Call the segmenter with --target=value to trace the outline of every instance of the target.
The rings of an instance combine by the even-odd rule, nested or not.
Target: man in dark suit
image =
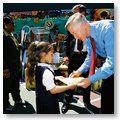
[[[14,28],[14,24],[13,19],[9,16],[4,16],[3,19],[3,109],[8,111],[12,111],[14,107],[10,104],[9,99],[9,94],[10,92],[15,103],[15,105],[20,104],[22,104],[22,100],[20,96],[19,82],[20,76],[20,58],[19,49],[19,45],[17,41],[12,32],[13,32]]]
[[[69,74],[73,72],[73,71],[78,69],[83,63],[86,57],[87,53],[84,45],[84,48],[83,46],[83,42],[79,40],[75,40],[75,39],[68,31],[67,39],[66,37],[65,44],[65,52],[64,63],[67,64],[68,64],[68,72]],[[61,109],[62,113],[66,113],[69,107],[69,104],[73,96],[74,92],[74,90],[67,90],[65,94],[64,101],[63,105]],[[91,86],[90,86],[86,89],[81,88],[83,96],[83,101],[86,106],[87,107],[91,106],[90,101],[90,94]],[[80,4],[78,5],[77,5],[72,8],[72,12],[74,13],[78,12],[82,13],[85,17],[86,15],[86,7],[84,5]],[[87,77],[88,76],[88,72],[82,75],[83,77]],[[69,65],[68,63],[69,61]]]

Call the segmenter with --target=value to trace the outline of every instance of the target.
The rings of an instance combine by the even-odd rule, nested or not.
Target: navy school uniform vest
[[[45,87],[45,85],[44,87],[42,81],[43,77],[43,74],[46,69],[48,69],[53,73],[54,76],[54,72],[50,70],[48,67],[42,66],[36,66],[36,100],[37,114],[60,114],[59,108],[58,97],[57,99],[57,94],[51,94],[49,90],[48,92]]]

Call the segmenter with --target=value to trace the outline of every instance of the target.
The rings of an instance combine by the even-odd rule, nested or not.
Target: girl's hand
[[[71,90],[75,89],[77,87],[75,83],[68,85]]]

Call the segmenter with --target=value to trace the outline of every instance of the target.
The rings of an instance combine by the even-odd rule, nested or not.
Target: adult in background
[[[108,11],[102,11],[100,14],[100,20],[106,19],[110,19],[110,15]]]
[[[95,54],[91,54],[93,53],[93,48],[96,49],[96,53],[98,59],[101,60],[101,64],[98,68],[94,74],[90,74],[89,76],[84,79],[79,83],[76,85],[85,88],[87,88],[90,84],[102,79],[103,81],[102,85],[101,100],[101,109],[103,114],[113,114],[114,112],[114,20],[103,20],[90,23],[86,20],[85,16],[79,13],[76,13],[70,17],[67,22],[65,26],[66,29],[77,39],[79,39],[86,43],[88,49],[87,50],[88,54],[84,62],[80,68],[71,74],[71,77],[79,76],[83,73],[89,70],[89,67],[91,70],[91,66],[94,66],[90,63],[96,62],[95,61],[91,56],[95,55]],[[85,38],[91,37],[92,40],[88,39]],[[94,42],[94,46],[93,44]]]
[[[68,35],[65,41],[65,49],[66,47],[65,51],[64,64],[68,64],[68,74],[72,73],[73,71],[78,69],[83,63],[86,57],[87,53],[85,45],[83,45],[83,42],[77,39],[75,39],[73,35],[68,32]],[[69,104],[73,96],[73,94],[76,92],[73,90],[67,90],[69,91],[65,92],[64,100],[63,101],[63,105],[61,109],[62,113],[66,113],[67,112],[69,108]],[[79,90],[83,95],[83,101],[86,107],[93,110],[93,106],[91,106],[90,101],[90,94],[91,86],[90,86],[87,88],[86,89],[82,88]],[[86,8],[84,5],[80,4],[77,4],[79,5],[75,5],[72,9],[73,14],[74,13],[79,12],[85,16],[86,16]],[[85,73],[81,75],[84,77],[87,77],[88,76],[88,72]],[[78,93],[76,94],[81,94],[79,93]],[[69,61],[69,65],[68,63]]]
[[[22,100],[20,96],[20,90],[19,86],[20,87],[19,83],[20,75],[20,58],[19,49],[19,45],[17,41],[12,32],[13,32],[14,28],[14,24],[13,19],[9,16],[4,16],[3,19],[3,109],[7,111],[12,111],[14,107],[10,104],[9,99],[9,94],[10,92],[15,103],[13,104],[15,105],[22,104]]]

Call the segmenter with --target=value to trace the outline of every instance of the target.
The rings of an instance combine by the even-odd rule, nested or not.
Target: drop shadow
[[[73,110],[79,114],[92,114],[89,112],[84,108],[71,104],[70,103],[69,110]]]
[[[21,105],[16,105],[14,106],[14,110],[12,111],[7,111],[3,110],[3,114],[35,114],[36,113],[34,108],[29,102],[25,101],[25,104]]]

